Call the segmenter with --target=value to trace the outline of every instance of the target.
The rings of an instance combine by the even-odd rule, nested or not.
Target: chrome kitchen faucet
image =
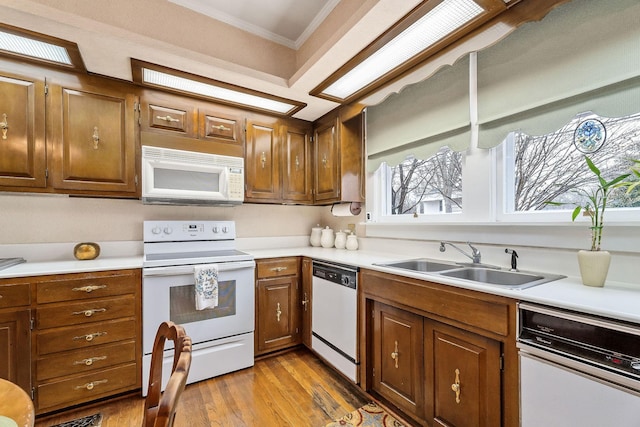
[[[440,244],[440,249],[439,247],[440,252],[445,252],[446,248],[445,245],[449,245],[458,251],[472,260],[475,265],[481,263],[481,255],[480,251],[469,242],[466,244],[473,250],[471,255],[467,253],[458,247],[454,244],[448,241],[441,241]]]

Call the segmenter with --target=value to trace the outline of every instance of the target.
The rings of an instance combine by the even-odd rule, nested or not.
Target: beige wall
[[[236,220],[238,238],[309,235],[311,227],[331,220],[330,207],[267,205],[249,204],[233,207],[214,207],[156,206],[144,205],[138,200],[79,198],[60,196],[9,194],[0,194],[0,244],[77,242],[82,241],[142,241],[142,221],[147,220],[189,219],[212,220]]]

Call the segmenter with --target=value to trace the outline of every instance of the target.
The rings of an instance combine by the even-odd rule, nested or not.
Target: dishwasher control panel
[[[351,288],[356,289],[357,285],[357,268],[336,264],[322,263],[314,261],[313,264],[313,276],[338,284]]]

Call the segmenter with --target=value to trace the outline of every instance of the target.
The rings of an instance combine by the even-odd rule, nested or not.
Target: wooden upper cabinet
[[[44,78],[37,79],[2,73],[0,77],[0,188],[7,187],[45,188],[46,184],[45,116],[45,87]]]
[[[308,203],[312,202],[311,164],[310,163],[311,156],[310,133],[308,129],[300,128],[289,126],[285,126],[283,130],[283,174],[282,199],[295,202]]]
[[[50,185],[56,189],[71,190],[83,190],[107,194],[114,193],[135,195],[137,191],[136,154],[136,107],[137,97],[133,94],[107,86],[95,87],[56,85],[50,85],[48,98],[47,139],[50,151]]]
[[[245,200],[250,201],[258,201],[262,200],[275,201],[281,199],[280,172],[280,148],[277,127],[277,123],[247,121],[246,130],[246,162],[245,166],[246,176],[246,183]]]
[[[316,128],[314,135],[315,147],[315,175],[314,179],[315,197],[315,202],[329,202],[338,201],[340,197],[339,176],[340,172],[339,163],[339,158],[340,154],[338,142],[338,120],[335,120]]]

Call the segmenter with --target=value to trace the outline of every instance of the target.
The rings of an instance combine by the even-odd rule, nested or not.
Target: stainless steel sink
[[[486,284],[497,285],[506,287],[510,289],[523,289],[562,278],[566,276],[557,275],[522,272],[507,271],[484,268],[465,268],[456,270],[439,273],[443,276],[456,278]]]
[[[377,263],[373,265],[393,268],[397,268],[419,272],[436,272],[460,268],[460,266],[454,263],[447,263],[421,258],[423,259],[414,259],[398,261],[386,263]]]
[[[426,273],[427,275],[448,277],[486,285],[491,285],[514,290],[519,290],[556,280],[567,276],[529,272],[521,272],[502,270],[496,266],[491,266],[483,264],[457,263],[421,258],[382,263],[375,263],[374,265],[385,267],[411,271],[419,273]]]

